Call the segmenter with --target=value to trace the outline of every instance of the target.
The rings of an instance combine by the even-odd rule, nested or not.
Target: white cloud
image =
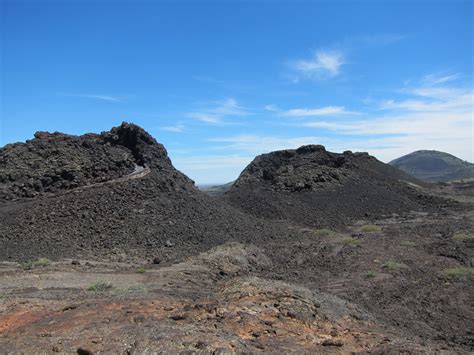
[[[225,118],[231,116],[245,116],[251,113],[245,108],[239,105],[234,98],[227,98],[227,99],[220,101],[213,102],[206,107],[204,107],[197,111],[188,112],[186,116],[198,120],[205,123],[212,124],[220,124],[225,123]]]
[[[448,75],[440,73],[433,73],[424,76],[421,81],[424,85],[431,86],[435,86],[441,84],[442,84],[453,81],[459,78],[461,76],[458,74],[454,74]]]
[[[106,95],[85,94],[84,94],[58,94],[61,96],[74,97],[83,98],[87,98],[105,101],[114,102],[119,102],[122,100],[119,98],[114,96]]]
[[[234,136],[213,138],[208,141],[219,143],[223,143],[219,147],[219,149],[230,149],[255,155],[273,151],[275,150],[292,149],[297,148],[303,145],[312,144],[318,144],[322,141],[321,137],[312,136],[298,137],[280,137],[270,136],[248,135],[236,135]]]
[[[264,108],[266,111],[274,112],[278,112],[281,111],[279,107],[275,105],[271,104],[267,105],[265,105]]]
[[[400,101],[390,100],[383,101],[381,107],[382,109],[415,111],[420,112],[442,112],[447,111],[448,113],[472,111],[474,99],[474,91],[469,89],[451,88],[430,88],[423,87],[406,90],[407,93],[412,95],[413,99]]]
[[[176,133],[180,133],[184,132],[186,128],[185,127],[183,124],[176,124],[178,125],[170,126],[165,126],[160,128],[161,130]]]
[[[401,101],[389,100],[384,101],[382,107],[386,112],[382,115],[375,115],[363,120],[341,120],[337,122],[320,120],[301,122],[301,126],[306,127],[330,130],[349,137],[363,135],[368,137],[367,142],[363,140],[359,143],[353,142],[356,147],[366,147],[369,151],[377,153],[382,159],[395,158],[401,152],[408,153],[415,150],[424,149],[432,149],[443,150],[456,155],[463,159],[472,161],[474,152],[473,142],[474,136],[474,119],[473,115],[474,103],[474,93],[473,89],[453,88],[428,88],[422,87],[409,90],[413,98]],[[374,148],[383,144],[384,148]]]
[[[356,114],[356,112],[346,111],[343,106],[328,106],[324,107],[307,109],[309,108],[302,108],[292,109],[282,112],[282,116],[286,116],[302,117],[309,116],[324,116],[339,115]]]
[[[322,74],[330,76],[334,76],[338,75],[340,71],[340,68],[344,63],[345,65],[343,53],[339,51],[326,51],[320,50],[315,53],[313,58],[306,60],[299,60],[293,63],[292,67],[297,71],[308,77],[314,77]]]

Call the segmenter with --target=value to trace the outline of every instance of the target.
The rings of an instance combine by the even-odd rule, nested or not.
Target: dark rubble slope
[[[432,182],[445,182],[464,179],[474,179],[474,164],[462,160],[450,154],[443,152],[431,150],[421,150],[405,155],[388,163],[421,180]]]
[[[163,262],[176,260],[230,240],[248,241],[254,239],[256,232],[263,241],[277,233],[251,217],[224,204],[217,203],[208,196],[196,189],[192,181],[172,166],[165,149],[143,130],[135,125],[125,123],[99,135],[89,135],[74,137],[58,134],[52,135],[46,134],[31,143],[13,145],[2,150],[2,159],[15,150],[24,151],[33,145],[37,150],[33,156],[45,154],[42,149],[50,150],[59,149],[59,161],[72,161],[79,154],[86,171],[79,169],[77,176],[85,177],[80,184],[89,185],[72,189],[60,184],[55,189],[32,198],[24,198],[0,204],[0,259],[27,260],[36,257],[73,257],[127,253],[147,257],[160,257]],[[109,182],[92,184],[97,180],[86,178],[97,161],[106,170],[109,163],[98,153],[85,153],[80,149],[62,149],[67,140],[71,146],[86,142],[91,150],[114,154],[119,151],[128,157],[123,161],[131,161],[125,166],[146,165],[150,170],[149,174],[138,179],[112,179],[119,175],[116,169],[104,175]],[[8,190],[16,183],[9,180],[9,184],[2,183],[2,188]],[[30,174],[41,180],[41,171],[35,171]],[[129,169],[124,169],[120,173],[128,173]]]
[[[258,156],[246,167],[232,187],[223,197],[230,204],[256,216],[272,219],[287,220],[303,225],[322,226],[332,226],[345,225],[353,219],[366,218],[376,218],[380,216],[416,210],[443,207],[448,201],[430,196],[422,192],[422,187],[428,185],[389,165],[383,163],[366,153],[353,153],[349,151],[339,154],[326,151],[324,147],[319,145],[307,145],[295,150],[284,150]]]

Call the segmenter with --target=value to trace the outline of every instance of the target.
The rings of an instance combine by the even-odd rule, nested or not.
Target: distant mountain
[[[431,150],[419,150],[401,157],[388,163],[421,180],[432,182],[444,182],[463,179],[470,179],[474,178],[474,164],[462,160],[450,154],[443,152]]]
[[[234,182],[234,181],[228,183],[219,185],[204,185],[198,186],[199,189],[207,194],[211,196],[218,196],[222,195],[229,190],[232,186]]]

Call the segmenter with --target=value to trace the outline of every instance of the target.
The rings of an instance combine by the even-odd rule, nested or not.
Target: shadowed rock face
[[[307,145],[294,150],[283,150],[257,156],[244,170],[224,198],[233,205],[260,217],[289,220],[303,224],[318,225],[341,225],[351,218],[374,217],[380,215],[415,209],[446,202],[439,199],[434,199],[408,186],[408,182],[422,187],[424,183],[393,167],[383,163],[366,153],[354,153],[347,151],[341,154],[328,152],[322,145]]]
[[[43,194],[56,193],[87,185],[103,182],[125,176],[133,171],[136,165],[142,166],[146,165],[160,173],[162,178],[171,180],[173,186],[180,185],[192,189],[193,182],[182,174],[178,173],[171,164],[164,147],[140,127],[125,122],[109,131],[98,134],[87,134],[80,136],[76,136],[60,133],[36,132],[34,139],[26,142],[7,145],[0,150],[0,202],[21,198],[33,198]]]
[[[129,149],[135,160],[135,163],[139,165],[148,165],[157,168],[172,168],[171,162],[163,145],[159,144],[153,137],[140,127],[134,124],[131,124],[124,122],[120,126],[112,128],[109,132],[102,132],[100,136],[104,143],[113,146],[122,146]]]

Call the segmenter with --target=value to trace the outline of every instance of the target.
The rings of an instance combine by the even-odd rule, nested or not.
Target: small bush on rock
[[[30,270],[36,267],[45,267],[51,264],[51,262],[49,259],[45,258],[38,258],[37,260],[29,261],[21,264],[21,268],[25,270]]]
[[[378,226],[373,224],[368,224],[361,227],[361,229],[362,232],[372,233],[374,232],[378,232],[382,229]]]
[[[390,260],[388,261],[387,261],[382,264],[382,268],[388,269],[390,270],[394,270],[398,269],[407,268],[407,265],[404,264],[396,261]]]
[[[318,229],[314,231],[314,234],[317,236],[323,237],[335,235],[337,233],[329,229],[324,228],[322,229]]]
[[[462,267],[455,267],[444,270],[444,275],[451,278],[462,279],[474,279],[474,268],[472,267],[464,267],[460,266]]]
[[[104,292],[109,290],[113,288],[113,286],[111,283],[103,281],[99,281],[91,285],[87,288],[88,291],[97,292]]]

